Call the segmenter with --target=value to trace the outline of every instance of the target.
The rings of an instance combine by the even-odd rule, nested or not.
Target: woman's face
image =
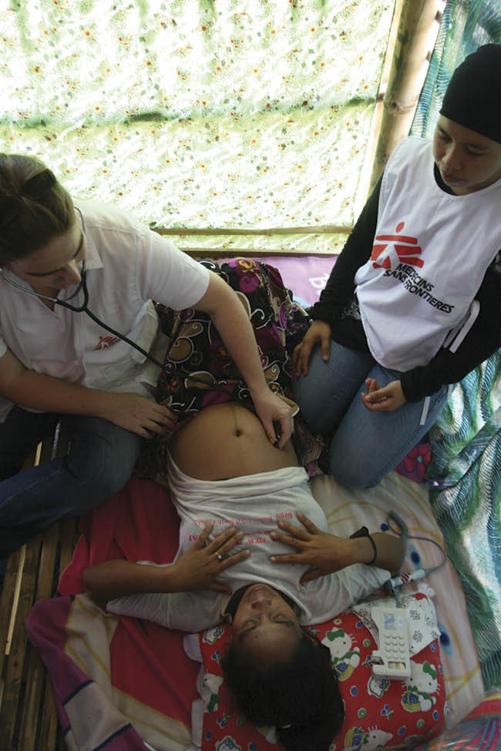
[[[296,614],[293,609],[280,594],[277,590],[264,583],[250,586],[243,595],[233,619],[233,638],[238,640],[239,644],[252,651],[257,658],[268,659],[272,657],[279,659],[286,659],[302,636],[302,631]]]
[[[492,184],[501,178],[501,144],[496,142],[441,115],[438,121],[433,140],[433,154],[435,162],[440,172],[442,179],[456,195],[463,195],[478,191]]]
[[[18,260],[10,262],[7,266],[14,274],[27,283],[36,291],[54,290],[58,291],[79,283],[81,279],[80,266],[84,256],[84,236],[79,223],[75,221],[72,227],[64,234],[54,237],[44,246],[30,255]]]

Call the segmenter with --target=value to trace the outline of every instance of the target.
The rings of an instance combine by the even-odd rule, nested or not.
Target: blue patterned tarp
[[[483,678],[487,688],[501,685],[501,352],[466,377],[454,390],[444,411],[432,432],[432,464],[429,470],[429,477],[434,478],[430,495],[433,509],[446,539],[448,554],[459,572],[465,593],[473,632],[478,649]]]

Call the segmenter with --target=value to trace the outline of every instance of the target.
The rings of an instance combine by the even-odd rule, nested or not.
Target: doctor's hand
[[[294,553],[274,555],[270,558],[273,563],[298,564],[310,566],[300,579],[301,583],[309,582],[322,576],[342,569],[358,561],[355,550],[356,542],[352,539],[342,538],[319,529],[308,517],[301,513],[295,515],[302,526],[298,526],[284,521],[277,522],[281,532],[272,532],[270,536],[275,541],[280,542],[296,549]]]
[[[316,346],[320,346],[322,359],[326,362],[328,361],[330,352],[331,332],[330,324],[320,320],[314,320],[303,339],[294,349],[292,357],[293,366],[296,377],[305,376],[309,373],[309,363],[312,351]]]
[[[116,425],[145,438],[151,438],[153,433],[168,433],[172,431],[177,421],[177,416],[166,407],[140,395],[131,393],[102,392],[102,407],[96,416],[101,417]]]
[[[280,449],[283,448],[291,436],[294,428],[293,415],[294,413],[292,407],[283,400],[266,386],[256,393],[251,391],[251,396],[258,416],[271,443]]]
[[[389,383],[385,387],[380,387],[375,379],[368,378],[365,383],[367,388],[367,392],[360,395],[363,403],[368,410],[373,412],[388,411],[393,411],[401,407],[406,401],[402,388],[400,380],[396,380]]]
[[[166,570],[166,574],[169,578],[169,592],[184,592],[198,590],[210,590],[231,593],[231,587],[218,580],[218,576],[226,569],[247,558],[251,552],[247,550],[234,551],[235,546],[239,545],[243,538],[243,533],[237,531],[235,527],[229,527],[210,540],[214,525],[212,522],[206,526],[193,546],[181,555],[174,564]]]

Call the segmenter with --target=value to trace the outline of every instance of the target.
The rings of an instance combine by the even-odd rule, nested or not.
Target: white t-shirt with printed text
[[[299,607],[301,624],[319,623],[342,612],[380,587],[391,576],[388,571],[371,566],[356,564],[303,585],[299,581],[307,567],[299,565],[275,564],[270,561],[270,555],[292,552],[290,548],[270,538],[270,531],[277,531],[277,523],[280,519],[298,523],[295,517],[297,511],[304,513],[322,530],[328,531],[326,517],[312,494],[307,475],[303,468],[293,467],[221,481],[200,481],[187,476],[171,461],[169,472],[171,496],[180,517],[180,544],[177,557],[194,543],[205,523],[215,521],[215,530],[223,531],[230,524],[245,532],[242,546],[252,551],[249,557],[224,571],[219,579],[229,584],[232,592],[252,583],[264,582],[285,593]],[[230,595],[209,591],[196,592],[134,595],[113,600],[106,605],[109,612],[148,619],[167,627],[191,632],[212,627],[220,623]]]

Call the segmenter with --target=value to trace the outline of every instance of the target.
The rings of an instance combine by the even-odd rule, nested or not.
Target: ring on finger
[[[219,552],[216,556],[218,560],[219,562],[220,560],[220,562],[224,560],[224,555],[220,553]]]

